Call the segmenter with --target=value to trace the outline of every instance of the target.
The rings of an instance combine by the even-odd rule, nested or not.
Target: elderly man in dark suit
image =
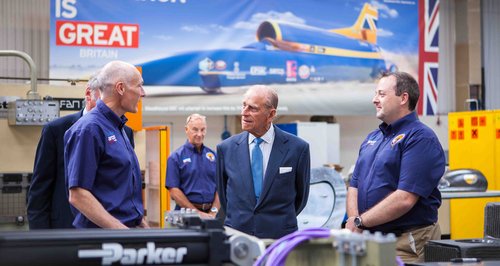
[[[310,175],[310,158],[309,145],[301,139],[283,131],[272,124],[278,104],[278,97],[276,92],[267,86],[257,85],[251,87],[244,96],[241,122],[244,132],[227,139],[217,146],[217,173],[218,191],[221,205],[226,214],[225,225],[251,235],[263,238],[279,238],[297,230],[297,216],[305,206],[308,198]]]
[[[97,75],[93,75],[90,79],[85,90],[85,108],[76,113],[62,117],[47,124],[43,128],[41,136],[36,153],[32,180],[28,194],[28,204],[27,209],[29,225],[29,229],[44,229],[73,228],[72,222],[74,218],[71,212],[67,196],[65,182],[64,159],[64,144],[63,140],[64,134],[77,120],[96,106],[96,101],[100,98],[100,94],[95,77]],[[134,145],[133,134],[132,130],[127,127],[125,131],[133,146]]]

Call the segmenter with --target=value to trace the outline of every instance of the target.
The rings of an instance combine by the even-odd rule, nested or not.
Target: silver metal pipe
[[[27,92],[27,98],[30,99],[40,99],[40,97],[37,91],[37,73],[36,66],[34,62],[30,56],[26,53],[21,51],[13,50],[0,50],[0,56],[15,56],[20,57],[27,62],[30,68],[30,70],[31,90]]]

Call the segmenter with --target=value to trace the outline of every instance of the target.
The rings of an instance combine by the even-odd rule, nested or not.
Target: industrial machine
[[[168,229],[142,229],[120,230],[91,229],[83,230],[66,229],[48,230],[0,232],[0,256],[2,265],[158,265],[184,264],[189,265],[263,265],[275,265],[277,259],[286,260],[287,265],[332,265],[383,266],[396,264],[395,247],[395,236],[391,234],[385,236],[379,233],[373,234],[367,233],[359,234],[344,230],[333,230],[322,228],[311,228],[293,233],[276,241],[259,239],[242,233],[230,228],[224,228],[218,220],[212,219],[202,220],[195,213],[175,211],[167,215]]]
[[[425,252],[425,262],[443,262],[458,258],[476,258],[484,260],[500,260],[500,203],[496,202],[494,203],[488,203],[485,208],[485,214],[484,218],[485,222],[483,238],[452,240],[434,240],[427,243],[424,248]]]
[[[30,56],[24,52],[12,50],[0,50],[0,56],[16,56],[21,58],[28,63],[30,70],[30,75],[31,89],[27,93],[27,100],[19,99],[8,103],[8,123],[12,126],[39,126],[58,118],[59,116],[59,102],[50,100],[42,100],[37,91],[37,85],[36,68],[35,64]]]
[[[35,125],[40,126],[55,119],[59,118],[59,101],[49,100],[29,99],[27,100],[20,99],[9,103],[8,114],[8,121],[9,125],[26,126],[30,126]]]

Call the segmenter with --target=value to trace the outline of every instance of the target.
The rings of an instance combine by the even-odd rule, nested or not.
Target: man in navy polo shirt
[[[445,170],[445,158],[443,150],[435,133],[428,127],[419,121],[415,109],[419,96],[419,86],[412,76],[403,72],[385,73],[378,83],[373,100],[376,110],[377,118],[383,122],[378,129],[369,134],[360,147],[359,155],[348,191],[347,200],[347,209],[348,219],[345,227],[355,232],[360,232],[364,229],[386,233],[393,233],[397,235],[396,252],[406,263],[423,261],[423,253],[424,244],[429,240],[440,239],[440,229],[437,223],[437,212],[441,202],[441,195],[437,187],[439,181]]]
[[[106,228],[121,229],[133,227],[148,227],[143,217],[144,213],[142,198],[142,185],[140,167],[133,148],[124,131],[124,126],[127,120],[124,114],[128,112],[137,113],[137,103],[145,94],[142,87],[143,81],[139,72],[133,65],[120,61],[114,61],[105,65],[98,75],[97,79],[101,93],[101,99],[97,101],[95,108],[76,122],[64,135],[65,149],[64,155],[67,184],[69,191],[69,199],[75,218],[72,224],[77,228]]]
[[[179,148],[169,156],[167,164],[166,186],[169,191],[172,198],[176,203],[176,209],[185,208],[196,209],[202,218],[208,218],[215,217],[220,207],[218,195],[216,191],[216,183],[215,179],[216,169],[216,161],[215,152],[203,144],[207,126],[206,121],[206,117],[198,114],[192,114],[186,119],[185,129],[187,140],[184,145]]]

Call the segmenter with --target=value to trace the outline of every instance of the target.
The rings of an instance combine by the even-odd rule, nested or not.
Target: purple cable
[[[303,242],[315,238],[325,238],[330,236],[330,230],[323,228],[310,228],[295,232],[281,238],[272,244],[259,259],[255,262],[254,266],[262,265],[263,261],[267,256],[266,265],[284,265],[287,257],[290,252],[298,245]]]
[[[405,265],[401,258],[398,256],[396,256],[396,264],[399,266],[404,266]]]
[[[330,236],[330,230],[325,230],[327,231],[317,232],[310,232],[304,236],[299,236],[293,239],[286,244],[285,248],[280,252],[278,252],[274,260],[271,260],[279,264],[280,265],[284,265],[287,257],[290,252],[297,246],[301,243],[308,240],[316,238],[326,238]]]

